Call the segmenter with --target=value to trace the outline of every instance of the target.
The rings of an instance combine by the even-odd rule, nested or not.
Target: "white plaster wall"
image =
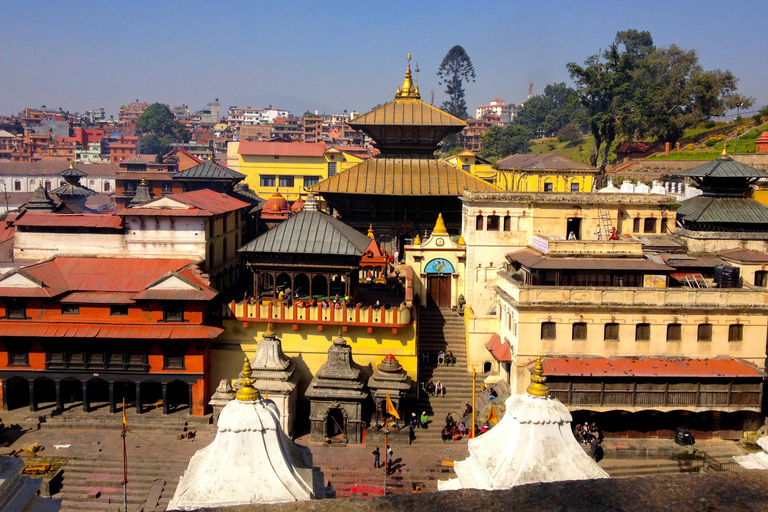
[[[125,240],[126,254],[130,256],[145,257],[161,257],[205,259],[205,218],[148,217],[126,217],[125,221],[126,229]]]
[[[47,233],[21,232],[17,231],[14,236],[14,259],[34,260],[58,256],[75,255],[79,256],[90,255],[101,256],[105,255],[122,256],[126,253],[122,234],[95,234],[73,233]]]
[[[0,192],[33,192],[42,181],[43,185],[48,180],[51,184],[51,189],[57,188],[64,180],[60,176],[54,175],[42,175],[12,176],[6,175],[0,177]],[[88,176],[81,180],[81,184],[97,192],[101,193],[105,192],[105,184],[109,183],[109,191],[115,191],[115,179],[96,176]],[[20,184],[20,190],[15,190],[15,184],[18,180]]]

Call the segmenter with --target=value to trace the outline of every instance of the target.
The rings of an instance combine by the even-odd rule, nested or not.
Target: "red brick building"
[[[210,323],[209,303],[219,293],[208,286],[192,260],[76,257],[59,257],[5,274],[0,280],[0,390],[3,411],[27,406],[33,411],[46,408],[82,407],[86,411],[107,405],[112,413],[123,399],[140,413],[151,407],[162,406],[164,414],[184,408],[189,414],[204,415],[210,395],[209,370],[209,346],[223,330]]]

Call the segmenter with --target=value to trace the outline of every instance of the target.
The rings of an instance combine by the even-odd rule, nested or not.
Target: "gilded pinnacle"
[[[248,357],[245,356],[242,374],[244,375],[240,380],[241,387],[236,394],[236,398],[238,401],[247,402],[258,400],[261,398],[259,391],[252,384],[256,381],[251,378],[252,372]]]
[[[548,397],[550,394],[549,388],[545,385],[546,377],[544,376],[543,365],[541,360],[541,356],[538,356],[531,379],[531,383],[526,390],[528,394],[535,397]]]
[[[439,213],[435,226],[433,230],[432,235],[448,235],[448,233],[441,213]]]

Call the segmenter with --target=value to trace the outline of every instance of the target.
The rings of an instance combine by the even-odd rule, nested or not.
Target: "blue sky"
[[[478,81],[466,85],[468,110],[497,96],[515,104],[524,101],[528,81],[534,81],[536,94],[548,83],[568,81],[566,62],[579,62],[611,44],[617,31],[632,28],[651,31],[657,46],[673,44],[697,51],[704,69],[729,69],[740,78],[739,92],[755,98],[757,106],[768,104],[767,1],[694,1],[656,2],[589,1],[363,2],[280,1],[198,2],[89,1],[26,2],[0,0],[3,46],[0,52],[0,115],[16,114],[24,107],[62,107],[73,112],[102,107],[115,116],[119,106],[133,100],[185,105],[196,111],[217,97],[225,110],[228,105],[289,108],[299,115],[306,109],[329,112],[365,111],[391,99],[402,78],[409,50],[420,68],[419,85],[425,101],[433,89],[437,106],[446,98],[435,74],[444,55],[455,44],[463,45],[473,62]]]

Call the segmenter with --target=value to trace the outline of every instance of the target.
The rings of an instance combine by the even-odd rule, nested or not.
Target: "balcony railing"
[[[700,307],[737,307],[764,308],[768,303],[768,292],[756,289],[740,288],[716,289],[690,288],[686,287],[680,288],[596,287],[531,286],[522,284],[512,279],[507,272],[500,271],[496,283],[498,288],[517,303],[530,305],[537,304],[579,304],[600,306],[621,305],[625,307],[668,307],[677,306]]]
[[[358,306],[350,308],[343,306],[337,309],[332,305],[326,308],[319,304],[315,307],[300,307],[295,301],[290,307],[273,300],[263,300],[255,303],[233,302],[223,305],[223,315],[225,319],[232,318],[245,322],[252,321],[262,321],[280,323],[350,326],[397,328],[408,326],[412,321],[412,313],[411,306],[394,306],[386,310],[383,306],[377,309],[371,306],[364,307]]]

